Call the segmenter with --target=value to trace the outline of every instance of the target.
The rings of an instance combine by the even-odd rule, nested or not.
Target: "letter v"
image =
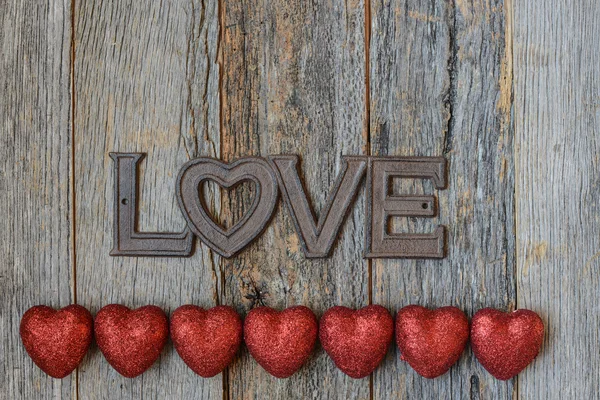
[[[367,169],[367,157],[359,156],[346,156],[342,157],[343,165],[334,187],[330,193],[325,207],[316,223],[314,213],[310,206],[299,175],[299,157],[294,155],[269,156],[269,160],[277,173],[281,191],[285,202],[291,214],[293,221],[302,244],[306,258],[323,258],[328,256],[337,237],[342,224],[356,196],[358,188]]]

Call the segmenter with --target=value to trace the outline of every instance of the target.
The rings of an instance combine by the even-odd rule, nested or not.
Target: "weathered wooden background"
[[[600,4],[595,0],[313,0],[129,0],[125,1],[1,0],[0,116],[1,120],[0,218],[0,397],[8,399],[78,398],[83,399],[219,399],[223,398],[596,399],[600,397],[600,127]],[[399,359],[395,345],[370,379],[354,380],[341,373],[319,347],[303,370],[285,381],[271,377],[254,362],[244,348],[226,372],[208,380],[196,376],[168,345],[159,362],[136,380],[118,376],[94,346],[76,373],[62,380],[51,379],[34,366],[20,343],[18,328],[21,314],[36,303],[60,307],[77,302],[93,312],[112,301],[134,307],[154,303],[169,312],[188,302],[207,307],[227,303],[245,315],[252,304],[245,296],[257,289],[267,293],[266,305],[282,308],[296,304],[308,305],[319,315],[335,304],[358,307],[377,302],[395,312],[404,305],[458,306],[470,315],[487,305],[506,310],[527,307],[539,313],[548,327],[543,352],[518,378],[498,382],[477,363],[469,348],[448,374],[434,380],[424,380]],[[287,210],[280,205],[273,223],[261,238],[237,258],[225,261],[200,244],[192,259],[112,258],[112,151],[148,152],[142,171],[140,229],[180,231],[185,224],[174,198],[174,178],[184,161],[202,155],[231,160],[248,155],[299,153],[313,205],[322,208],[345,154],[446,156],[449,162],[449,189],[436,193],[428,182],[416,181],[396,187],[403,192],[435,193],[439,197],[440,216],[432,221],[400,219],[393,229],[427,232],[440,222],[449,228],[449,252],[445,261],[363,260],[364,195],[358,199],[331,259],[316,261],[305,260]],[[247,187],[229,194],[212,187],[210,207],[221,220],[229,223],[248,207],[252,192]]]

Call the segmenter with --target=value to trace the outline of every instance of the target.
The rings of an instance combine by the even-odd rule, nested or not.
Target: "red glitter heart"
[[[123,376],[132,378],[141,374],[149,368],[158,358],[168,338],[168,323],[166,315],[159,307],[149,305],[133,310],[119,304],[112,304],[104,307],[97,313],[94,324],[95,335],[98,346],[111,366]]]
[[[485,369],[498,379],[507,380],[515,376],[527,366],[539,353],[544,338],[544,325],[542,320],[535,312],[523,309],[508,313],[489,308],[485,308],[477,312],[472,319],[471,340],[473,352]]]
[[[196,373],[203,377],[212,377],[223,371],[233,359],[241,343],[242,337],[242,319],[232,307],[224,306],[219,306],[206,310],[200,307],[192,305],[185,305],[176,309],[172,316],[170,324],[171,336],[176,350],[185,363]]]
[[[392,317],[387,309],[378,305],[371,305],[358,310],[337,306],[330,309],[321,317],[319,335],[322,346],[333,360],[338,368],[352,378],[362,378],[371,374],[384,358],[393,336],[394,325]]]
[[[49,375],[55,378],[63,378],[68,375],[79,365],[86,353],[92,340],[92,331],[93,321],[92,316],[87,309],[78,305],[71,305],[56,311],[49,307],[41,305],[30,308],[23,316],[20,325],[20,336],[27,352],[37,366]]]
[[[432,379],[446,373],[458,360],[463,352],[469,337],[469,324],[468,319],[462,311],[455,307],[444,307],[432,310],[416,305],[411,305],[401,309],[397,314],[396,323],[396,341],[401,354],[401,359],[407,361],[412,368],[423,377]]]
[[[244,323],[244,339],[251,355],[264,369],[272,375],[279,378],[287,378],[297,371],[309,357],[314,347],[317,338],[318,324],[316,317],[311,310],[303,306],[295,306],[280,312],[268,307],[258,307],[249,312]]]

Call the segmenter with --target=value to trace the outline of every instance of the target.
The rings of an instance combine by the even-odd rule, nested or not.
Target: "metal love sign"
[[[438,190],[446,187],[446,159],[438,157],[390,157],[344,156],[341,170],[318,219],[314,215],[302,183],[298,155],[277,155],[266,157],[246,157],[229,164],[213,158],[196,158],[183,165],[177,178],[175,190],[179,205],[187,223],[187,228],[181,233],[138,232],[137,227],[137,202],[138,168],[144,153],[110,153],[114,163],[115,180],[114,203],[114,243],[111,256],[159,256],[186,257],[193,253],[194,235],[219,254],[227,258],[233,257],[246,247],[264,231],[273,215],[280,193],[290,213],[301,242],[306,258],[323,258],[329,256],[345,219],[366,175],[366,258],[444,258],[445,230],[441,225],[431,234],[389,233],[389,220],[394,217],[434,217],[437,211],[435,196],[395,195],[392,190],[393,179],[430,179]],[[244,182],[249,182],[254,188],[255,194],[252,205],[242,219],[227,229],[214,221],[210,216],[203,201],[203,184],[211,180],[226,189],[231,189]]]

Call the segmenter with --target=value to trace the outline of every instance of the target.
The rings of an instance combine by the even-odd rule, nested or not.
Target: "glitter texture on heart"
[[[471,341],[473,352],[485,369],[498,379],[507,380],[513,377],[523,370],[538,354],[542,345],[544,334],[544,324],[540,317],[533,311],[522,309],[507,313],[490,308],[486,308],[479,311],[473,316],[471,330]]]
[[[133,310],[119,304],[112,304],[104,307],[97,313],[94,323],[94,330],[97,344],[107,360],[113,368],[123,376],[132,378],[141,374],[149,368],[159,357],[168,337],[168,323],[167,318],[163,311],[158,307],[150,305]]]
[[[68,375],[79,365],[86,353],[92,340],[93,319],[88,310],[78,305],[71,305],[56,311],[49,307],[41,305],[30,308],[23,316],[20,325],[20,336],[27,352],[37,366],[49,375],[55,378],[63,378]]]
[[[185,305],[176,309],[172,316],[170,324],[171,337],[177,352],[186,364],[197,374],[203,377],[212,377],[223,371],[233,359],[242,341],[242,321],[240,317],[232,307],[224,306],[219,306],[206,310],[200,307],[192,305]]]
[[[393,319],[388,310],[378,305],[370,305],[359,310],[355,310],[340,306],[333,307],[324,314],[320,321],[319,337],[323,347],[341,371],[353,378],[362,378],[371,374],[384,358],[390,343],[392,341],[394,328]]]
[[[423,377],[431,379],[446,373],[458,360],[463,352],[469,337],[469,324],[468,319],[462,311],[455,307],[443,307],[433,310],[416,305],[411,305],[401,309],[397,314],[396,321],[396,341],[403,361],[407,361],[414,370]]]
[[[279,312],[269,307],[258,307],[249,312],[244,323],[244,339],[251,355],[264,369],[272,375],[279,378],[287,378],[296,372],[308,359],[315,345],[318,329],[318,324],[315,314],[305,306],[295,306]]]

